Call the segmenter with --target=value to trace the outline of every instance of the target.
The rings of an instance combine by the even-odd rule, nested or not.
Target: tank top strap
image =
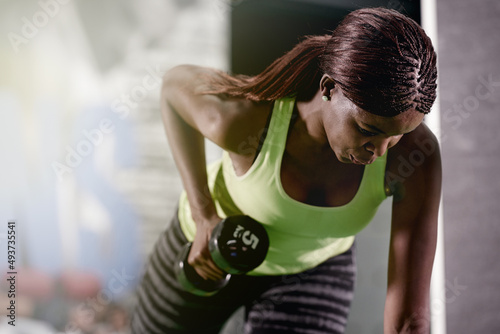
[[[265,139],[260,154],[270,154],[271,161],[280,161],[286,145],[287,137],[291,119],[292,117],[295,101],[295,97],[286,97],[275,101]]]

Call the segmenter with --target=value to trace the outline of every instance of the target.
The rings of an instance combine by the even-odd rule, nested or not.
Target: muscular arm
[[[388,271],[388,281],[386,301],[384,313],[384,333],[429,333],[429,301],[430,281],[437,237],[437,224],[441,187],[441,162],[438,144],[435,138],[425,125],[421,125],[417,130],[405,136],[397,146],[390,152],[387,174],[388,181],[392,182],[392,188],[394,192]]]
[[[208,241],[212,230],[220,220],[217,214],[214,203],[208,190],[204,141],[205,137],[225,150],[234,151],[252,128],[249,121],[244,119],[252,112],[251,102],[239,99],[223,99],[215,95],[199,94],[202,90],[206,89],[210,78],[217,74],[214,70],[193,66],[184,65],[173,68],[164,77],[161,95],[161,113],[164,125],[175,162],[181,177],[191,209],[193,219],[196,223],[197,231],[188,261],[193,265],[200,275],[207,279],[217,279],[222,273],[211,260],[208,250]]]

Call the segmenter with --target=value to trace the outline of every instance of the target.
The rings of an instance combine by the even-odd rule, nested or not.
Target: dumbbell
[[[188,257],[192,243],[185,244],[177,258],[175,271],[178,281],[185,290],[199,296],[209,296],[215,294],[222,288],[228,284],[232,274],[244,274],[259,266],[265,259],[269,246],[269,239],[266,230],[260,223],[248,216],[244,215],[235,215],[224,219],[213,229],[209,243],[209,249],[213,262],[226,273],[223,278],[217,281],[211,280],[206,280],[199,275],[192,266],[188,264]]]

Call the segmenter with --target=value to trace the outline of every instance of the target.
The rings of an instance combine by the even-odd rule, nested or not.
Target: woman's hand
[[[213,218],[204,220],[200,222],[197,222],[197,230],[188,258],[188,262],[196,271],[201,277],[207,280],[218,280],[224,277],[226,273],[216,266],[211,257],[209,250],[209,242],[212,232],[215,227],[222,219],[215,215]]]

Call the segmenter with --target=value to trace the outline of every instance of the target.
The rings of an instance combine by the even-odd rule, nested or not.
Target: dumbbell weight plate
[[[269,246],[269,239],[266,230],[260,223],[248,216],[244,215],[235,215],[224,219],[214,228],[209,243],[209,249],[213,260],[218,267],[231,274],[241,274],[252,270],[259,266],[265,259]]]
[[[199,276],[198,274],[192,266],[188,264],[188,257],[192,243],[184,245],[176,261],[175,269],[178,282],[180,283],[184,290],[199,296],[210,296],[215,294],[229,282],[231,275],[227,274],[225,277],[218,281],[206,280]]]

